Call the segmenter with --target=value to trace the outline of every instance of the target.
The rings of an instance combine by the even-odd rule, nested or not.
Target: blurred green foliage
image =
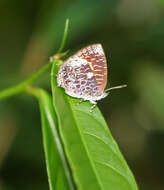
[[[25,1],[15,0],[16,1],[1,0],[0,7],[0,90],[16,83],[30,75],[44,64],[47,63],[48,57],[55,52],[60,42],[63,32],[64,23],[66,18],[70,17],[70,27],[69,38],[66,49],[70,49],[70,54],[82,47],[92,43],[99,42],[103,44],[107,56],[109,67],[109,80],[111,86],[127,83],[128,88],[118,91],[112,92],[110,96],[100,102],[99,105],[106,119],[110,124],[111,130],[127,160],[134,174],[141,189],[146,190],[164,190],[164,184],[163,180],[164,174],[164,155],[163,151],[164,141],[164,122],[163,118],[164,112],[163,80],[164,68],[164,7],[162,1],[144,0],[140,3],[136,0],[112,0],[108,1],[104,0],[74,0]],[[35,99],[26,95],[19,96],[0,103],[0,189],[5,190],[48,189],[48,185],[43,151],[42,147],[39,110]],[[46,75],[43,79],[39,80],[37,84],[49,90],[49,80],[50,76]]]

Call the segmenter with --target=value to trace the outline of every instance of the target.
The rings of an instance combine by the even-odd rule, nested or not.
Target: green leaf
[[[72,170],[74,179],[79,190],[136,190],[138,189],[134,178],[116,143],[112,136],[106,123],[98,108],[95,108],[91,114],[89,111],[92,105],[88,102],[84,102],[77,106],[79,100],[71,97],[65,94],[64,89],[57,87],[56,75],[58,70],[59,61],[55,60],[53,65],[51,82],[53,95],[53,101],[55,109],[57,114],[59,127],[59,131],[64,145],[65,150],[70,166]]]
[[[71,177],[71,176],[64,153],[61,142],[60,143],[60,138],[58,134],[57,128],[57,124],[56,115],[53,106],[52,102],[52,98],[48,93],[43,90],[39,89],[31,88],[31,89],[27,91],[31,91],[38,98],[40,106],[41,116],[42,129],[43,137],[43,141],[47,168],[50,190],[74,190],[73,183]]]

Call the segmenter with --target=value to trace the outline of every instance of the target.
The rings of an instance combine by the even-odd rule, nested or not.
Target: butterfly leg
[[[84,100],[85,99],[81,99],[76,105],[77,106],[79,106]]]
[[[93,111],[97,104],[97,102],[93,101],[89,101],[94,105],[90,108],[90,112],[94,112]]]

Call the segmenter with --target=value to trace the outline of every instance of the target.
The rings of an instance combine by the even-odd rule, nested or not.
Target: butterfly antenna
[[[127,87],[126,83],[125,85],[121,85],[113,87],[110,88],[105,90],[105,92],[108,92],[114,89],[118,89]]]

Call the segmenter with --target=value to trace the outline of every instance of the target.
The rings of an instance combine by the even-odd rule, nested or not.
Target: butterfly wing
[[[107,81],[107,65],[105,55],[102,46],[99,44],[95,44],[86,47],[80,50],[75,54],[66,60],[60,68],[58,72],[57,80],[59,86],[63,87],[68,95],[79,98],[84,98],[82,99],[89,100],[96,99],[103,94]]]
[[[98,88],[98,90],[100,94],[103,93],[107,83],[107,63],[104,51],[101,44],[95,44],[88,46],[80,50],[77,54],[79,57],[85,60],[89,63],[90,68],[94,75],[95,81],[96,79],[96,84]]]

